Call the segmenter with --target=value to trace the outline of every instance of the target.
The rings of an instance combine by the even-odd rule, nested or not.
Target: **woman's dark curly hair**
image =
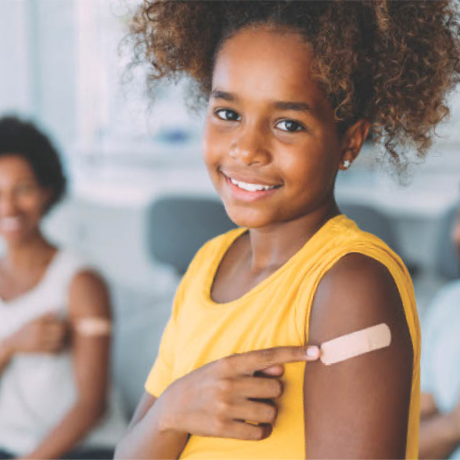
[[[58,152],[53,145],[48,137],[37,128],[33,123],[24,121],[12,116],[6,116],[0,119],[0,157],[13,154],[22,156],[30,165],[36,177],[38,183],[43,187],[52,190],[53,194],[51,200],[46,209],[46,213],[56,204],[59,202],[65,193],[67,184]]]
[[[401,172],[407,164],[406,147],[415,147],[418,157],[423,158],[431,145],[436,125],[450,113],[445,99],[460,80],[460,28],[457,4],[452,0],[421,1],[401,0],[328,0],[324,1],[262,0],[145,0],[133,18],[128,39],[134,47],[134,64],[148,63],[150,86],[164,78],[176,79],[184,75],[190,76],[198,85],[200,95],[207,97],[210,91],[215,57],[223,42],[238,30],[252,25],[267,24],[289,28],[299,33],[313,46],[315,59],[312,70],[335,111],[339,133],[342,133],[358,119],[365,118],[371,122],[376,143],[383,144],[386,158]]]

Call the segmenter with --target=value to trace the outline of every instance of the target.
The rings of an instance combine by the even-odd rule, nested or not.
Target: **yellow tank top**
[[[192,262],[177,291],[171,317],[164,332],[158,356],[145,384],[146,391],[157,397],[174,381],[197,368],[228,355],[277,346],[304,346],[308,340],[310,311],[316,289],[322,277],[340,258],[349,253],[361,253],[377,260],[387,267],[396,282],[402,300],[414,350],[414,363],[407,439],[406,458],[417,458],[420,400],[420,329],[411,279],[401,259],[380,239],[359,229],[354,222],[342,214],[331,219],[322,226],[304,246],[279,269],[239,299],[223,304],[213,302],[210,293],[216,270],[228,248],[247,229],[235,229],[210,241],[200,249]],[[303,377],[306,363],[286,364],[283,379],[287,382],[280,406],[276,426],[269,438],[259,442],[207,437],[191,436],[180,458],[185,459],[256,459],[305,458],[304,410],[303,405]]]

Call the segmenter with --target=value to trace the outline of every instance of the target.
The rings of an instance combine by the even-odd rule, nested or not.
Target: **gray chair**
[[[113,371],[116,383],[123,397],[128,417],[131,417],[144,390],[143,385],[155,360],[163,330],[170,315],[174,292],[167,293],[160,296],[139,292],[123,286],[113,286],[112,294],[116,320],[115,325],[113,356]],[[194,255],[203,244],[210,239],[235,227],[233,223],[228,217],[222,204],[215,199],[197,196],[162,196],[147,208],[145,225],[147,237],[146,245],[148,254],[154,261],[172,266],[180,277],[185,272]]]
[[[189,264],[200,247],[206,242],[216,236],[237,227],[234,223],[230,220],[221,202],[212,198],[196,196],[164,196],[153,202],[147,211],[147,246],[150,256],[159,262],[173,266],[180,275],[184,274]]]
[[[460,276],[460,269],[458,259],[457,250],[452,239],[452,231],[457,219],[458,208],[457,204],[447,210],[440,220],[437,231],[437,236],[435,262],[435,269],[440,276],[449,280],[458,279]]]
[[[351,219],[354,220],[360,229],[373,234],[382,240],[402,258],[409,272],[412,276],[416,275],[420,268],[414,263],[412,261],[406,260],[403,254],[391,221],[385,214],[370,206],[362,204],[340,202],[339,205],[340,210]]]
[[[400,249],[395,232],[390,219],[387,216],[376,209],[367,205],[352,203],[339,203],[339,207],[343,213],[356,222],[356,223],[361,230],[374,234],[381,239],[398,254]]]

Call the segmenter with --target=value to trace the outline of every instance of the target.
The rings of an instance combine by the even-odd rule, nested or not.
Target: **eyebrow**
[[[220,90],[213,90],[211,93],[211,97],[215,99],[220,99],[225,100],[231,102],[237,101],[238,99],[236,96],[230,93]]]
[[[315,113],[310,104],[300,101],[275,101],[273,104],[274,108],[280,110],[288,110],[304,112],[308,112]],[[219,90],[213,90],[211,93],[211,97],[217,99],[221,99],[230,102],[234,102],[238,101],[238,97],[231,93],[225,91]]]
[[[284,110],[303,111],[301,112],[307,111],[312,112],[312,108],[311,107],[308,103],[304,102],[288,101],[276,101],[274,104],[275,109]]]

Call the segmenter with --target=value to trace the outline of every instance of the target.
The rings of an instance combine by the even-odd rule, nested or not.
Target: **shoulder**
[[[396,285],[386,266],[371,257],[358,253],[350,253],[340,258],[323,277],[319,285],[314,299],[310,318],[308,343],[319,345],[331,339],[382,323],[390,328],[391,341],[388,347],[358,356],[330,366],[310,362],[305,368],[304,391],[305,424],[309,426],[307,444],[307,458],[336,458],[345,452],[348,458],[401,458],[405,449],[408,426],[411,389],[414,376],[414,352],[401,298]],[[326,429],[335,443],[323,443]]]
[[[70,314],[76,316],[85,315],[106,316],[110,316],[110,298],[108,285],[102,275],[89,265],[81,265],[73,274],[69,284],[69,300]]]
[[[76,272],[81,270],[94,268],[94,264],[86,255],[79,252],[75,250],[64,247],[59,249],[57,256],[60,260],[60,271],[65,269],[70,272]]]
[[[385,265],[369,256],[358,253],[350,253],[339,259],[325,275],[320,282],[314,299],[310,323],[310,340],[316,340],[320,343],[341,335],[349,333],[384,322],[388,324],[393,336],[397,338],[395,343],[411,352],[412,346],[401,297],[392,275]]]
[[[69,278],[69,287],[70,291],[92,289],[106,284],[103,278],[99,273],[94,263],[89,260],[86,256],[75,251],[65,248],[60,250],[58,256],[60,259],[58,268],[61,273],[66,274]]]

